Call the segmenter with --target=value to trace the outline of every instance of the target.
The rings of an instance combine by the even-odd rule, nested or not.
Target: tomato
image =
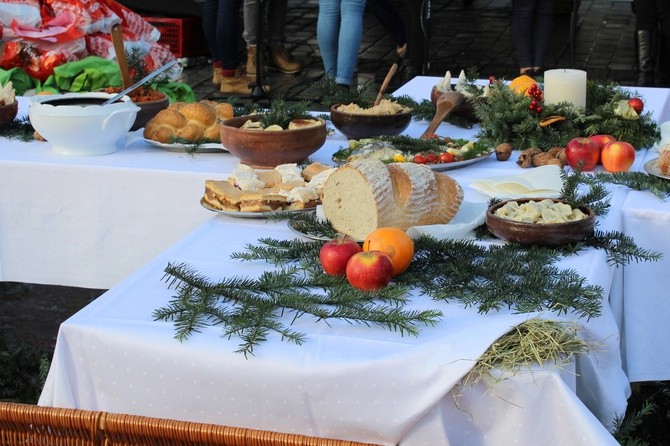
[[[425,164],[427,161],[426,157],[424,155],[416,154],[418,155],[414,155],[413,159],[411,160],[415,163],[421,164]]]
[[[449,152],[444,152],[439,155],[439,161],[442,163],[448,163],[453,162],[455,158],[453,154]]]
[[[426,162],[429,163],[436,163],[438,160],[438,156],[432,153],[431,153],[426,156]]]

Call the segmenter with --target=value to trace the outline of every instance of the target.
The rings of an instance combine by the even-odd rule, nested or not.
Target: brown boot
[[[245,66],[247,76],[255,82],[256,76],[256,57],[257,45],[247,45],[247,55],[246,68]]]
[[[302,65],[294,61],[288,53],[283,45],[275,45],[270,48],[270,58],[272,65],[280,71],[286,74],[293,74],[298,72],[302,70]]]
[[[222,79],[221,68],[217,67],[213,67],[213,72],[212,83],[217,85],[221,85]]]
[[[221,93],[228,95],[242,95],[247,96],[251,95],[252,91],[251,81],[238,69],[233,76],[222,76],[222,80],[220,90]],[[266,94],[270,92],[270,87],[267,85],[263,85],[262,88]]]

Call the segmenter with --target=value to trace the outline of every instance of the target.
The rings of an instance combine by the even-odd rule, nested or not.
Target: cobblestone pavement
[[[430,19],[425,23],[428,36],[428,55],[424,74],[442,76],[449,69],[455,77],[463,69],[475,68],[482,77],[514,78],[518,72],[514,57],[511,22],[511,0],[427,0],[431,7]],[[634,25],[635,19],[629,0],[580,0],[575,17],[575,45],[571,46],[570,31],[573,17],[571,0],[558,0],[546,68],[575,68],[587,70],[589,78],[612,80],[622,85],[633,85],[635,77]],[[287,19],[287,47],[295,58],[304,64],[305,69],[294,76],[268,71],[264,80],[273,88],[272,97],[319,102],[309,88],[313,82],[323,77],[323,67],[316,38],[317,0],[289,0],[289,13]],[[398,60],[393,41],[372,14],[366,13],[358,66],[358,83],[373,79],[380,84],[393,63]],[[212,84],[210,66],[197,64],[184,69],[184,80],[193,87],[198,98],[219,99],[224,98]],[[392,92],[409,78],[398,73],[387,92]],[[404,1],[394,0],[399,11],[404,15]]]

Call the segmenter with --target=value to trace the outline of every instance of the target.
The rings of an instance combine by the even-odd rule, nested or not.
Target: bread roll
[[[337,231],[358,240],[364,240],[370,232],[379,227],[395,227],[405,230],[412,226],[448,223],[457,213],[463,198],[463,192],[459,184],[449,176],[432,171],[428,166],[411,163],[395,163],[387,165],[378,160],[370,159],[359,159],[337,169],[326,181],[322,194],[323,213]]]
[[[662,174],[665,175],[670,175],[670,150],[661,150],[659,154],[659,158],[658,162],[659,168]]]
[[[167,109],[162,110],[153,117],[145,126],[144,133],[145,138],[164,143],[169,143],[176,139],[197,142],[203,140],[220,142],[219,121],[233,117],[233,109],[231,104],[204,100],[192,103],[176,102],[169,105]]]

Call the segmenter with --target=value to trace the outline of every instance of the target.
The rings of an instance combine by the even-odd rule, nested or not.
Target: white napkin
[[[470,187],[488,196],[505,199],[526,198],[538,197],[555,198],[559,196],[563,185],[561,177],[561,167],[554,165],[548,165],[531,168],[518,175],[506,175],[477,180],[470,183]]]
[[[662,150],[668,150],[670,147],[663,147],[670,145],[670,121],[666,121],[659,125],[661,133],[661,140],[655,143],[652,147],[653,150],[661,151]]]
[[[464,201],[461,205],[458,212],[449,224],[442,224],[418,226],[414,226],[407,229],[407,234],[413,238],[423,235],[431,236],[438,239],[453,239],[474,238],[473,230],[485,222],[486,211],[488,207],[486,203],[477,203]]]

